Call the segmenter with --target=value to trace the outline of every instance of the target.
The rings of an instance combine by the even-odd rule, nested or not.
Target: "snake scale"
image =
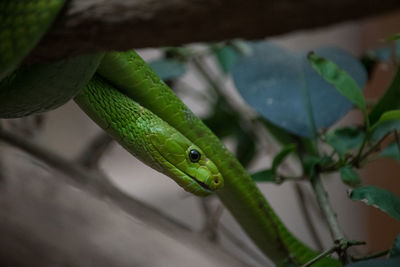
[[[65,0],[0,0],[0,117],[19,117],[56,108],[73,98],[82,109],[100,126],[132,154],[153,168],[167,175],[186,190],[199,196],[204,196],[215,193],[260,250],[278,266],[291,266],[302,265],[319,254],[305,245],[291,234],[269,205],[247,172],[223,144],[183,103],[134,51],[122,52],[108,52],[103,54],[85,55],[53,63],[18,67],[49,28],[66,2]],[[341,266],[337,260],[325,257],[314,266]]]

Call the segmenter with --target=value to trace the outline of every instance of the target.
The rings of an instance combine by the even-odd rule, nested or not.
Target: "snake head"
[[[223,186],[224,182],[222,177],[217,167],[198,146],[194,144],[179,132],[171,127],[173,129],[161,129],[158,131],[154,131],[148,136],[155,149],[158,151],[161,156],[160,159],[165,162],[161,162],[165,172],[187,191],[199,196],[206,196]]]

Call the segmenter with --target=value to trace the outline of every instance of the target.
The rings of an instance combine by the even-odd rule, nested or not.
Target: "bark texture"
[[[367,1],[355,0],[318,1],[314,0],[212,0],[133,0],[129,1],[119,0],[71,0],[55,24],[29,58],[30,62],[53,60],[84,53],[90,53],[105,50],[124,50],[134,48],[169,46],[198,42],[218,41],[235,38],[253,39],[282,34],[298,30],[325,26],[340,22],[354,20],[400,9],[400,1],[396,0]]]

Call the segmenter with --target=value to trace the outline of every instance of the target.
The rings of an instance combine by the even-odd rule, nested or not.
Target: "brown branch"
[[[218,41],[235,38],[254,39],[277,35],[303,29],[311,29],[345,21],[354,20],[400,9],[400,1],[394,0],[368,1],[355,0],[320,1],[308,0],[299,1],[291,0],[217,0],[167,0],[163,1],[149,0],[122,1],[114,0],[108,1],[88,0],[71,0],[69,5],[53,27],[31,55],[30,61],[36,61],[53,60],[84,53],[91,53],[104,50],[124,50],[134,48],[169,46],[198,42]]]
[[[88,169],[93,170],[97,170],[99,163],[103,156],[109,149],[114,140],[108,134],[104,132],[100,132],[99,134],[92,139],[77,158],[76,162],[82,166]]]

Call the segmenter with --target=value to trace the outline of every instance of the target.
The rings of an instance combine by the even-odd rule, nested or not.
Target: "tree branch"
[[[31,55],[29,61],[32,62],[60,59],[69,56],[107,50],[124,50],[135,48],[169,46],[198,42],[218,41],[235,38],[253,39],[276,35],[298,30],[325,26],[340,22],[358,19],[400,9],[400,0],[385,0],[368,2],[357,0],[318,1],[308,0],[299,1],[289,0],[276,1],[272,0],[250,0],[246,1],[236,0],[168,0],[164,1],[148,0],[136,0],[128,1],[114,0],[110,1],[88,0],[71,0],[68,6],[55,24]]]

